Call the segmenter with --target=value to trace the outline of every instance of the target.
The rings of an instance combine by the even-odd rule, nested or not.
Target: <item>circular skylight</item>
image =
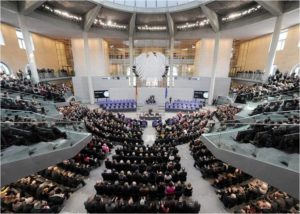
[[[162,8],[173,7],[181,5],[194,1],[195,0],[107,0],[116,4],[122,5],[130,7],[141,8]]]

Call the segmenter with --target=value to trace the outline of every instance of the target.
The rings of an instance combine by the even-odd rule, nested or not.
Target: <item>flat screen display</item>
[[[194,91],[194,99],[208,99],[208,94],[209,96],[208,92],[209,91]]]
[[[109,91],[107,90],[101,90],[97,91],[94,91],[94,96],[96,99],[105,98],[109,98]]]

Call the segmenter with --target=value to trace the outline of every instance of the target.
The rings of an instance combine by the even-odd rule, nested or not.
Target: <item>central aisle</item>
[[[191,183],[193,187],[193,191],[192,198],[193,200],[197,200],[201,205],[200,213],[228,213],[224,207],[224,206],[215,193],[215,189],[210,185],[208,181],[204,180],[201,176],[201,172],[193,166],[194,162],[192,155],[190,154],[189,145],[187,144],[183,144],[185,145],[181,145],[177,146],[181,160],[180,162],[183,169],[184,167],[187,173],[187,182]]]
[[[75,192],[74,192],[66,202],[63,208],[60,213],[87,213],[87,212],[84,206],[84,202],[87,201],[88,197],[93,196],[95,195],[96,191],[94,188],[94,186],[98,180],[102,179],[101,173],[105,171],[105,166],[104,161],[101,166],[98,168],[91,171],[89,176],[86,180],[85,178],[86,185]],[[114,153],[114,148],[109,156],[106,157],[111,159],[111,157]]]
[[[156,131],[152,126],[151,121],[148,121],[148,125],[144,130],[142,138],[144,142],[145,146],[146,145],[152,146],[154,144],[156,136]]]

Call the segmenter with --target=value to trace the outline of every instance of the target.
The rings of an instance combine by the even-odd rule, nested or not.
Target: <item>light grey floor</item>
[[[198,200],[201,205],[200,213],[227,213],[223,205],[217,197],[212,186],[208,182],[202,178],[199,170],[193,167],[194,160],[190,153],[189,149],[187,144],[178,146],[179,152],[180,157],[181,155],[181,165],[186,169],[187,173],[187,181],[191,183],[193,187],[193,200]],[[65,204],[64,208],[62,209],[61,213],[86,213],[84,206],[84,202],[91,196],[95,194],[94,186],[97,180],[102,179],[101,173],[106,169],[103,163],[102,166],[92,171],[91,172],[89,178],[85,180],[86,185],[74,193]],[[148,127],[144,130],[143,137],[145,144],[151,146],[154,142],[156,135],[155,129],[152,126],[152,121],[148,121]],[[164,120],[175,115],[174,113],[165,113],[162,119]],[[132,118],[137,118],[137,113],[126,113],[125,115]],[[111,159],[111,155],[107,157]],[[114,152],[112,150],[112,155]]]
[[[181,145],[177,146],[181,160],[181,166],[186,169],[187,175],[187,182],[191,183],[193,187],[193,194],[192,196],[193,200],[197,200],[201,205],[200,213],[227,213],[227,212],[223,205],[215,193],[215,189],[210,185],[208,181],[204,180],[201,176],[201,172],[193,166],[194,162],[193,157],[191,156],[188,144],[184,144],[186,145]]]
[[[66,202],[63,209],[62,208],[61,213],[87,213],[84,206],[84,202],[91,196],[94,196],[96,192],[94,188],[94,186],[97,180],[102,179],[101,173],[105,170],[105,167],[104,162],[99,168],[95,169],[90,173],[89,177],[85,180],[86,184],[86,185],[71,195],[71,196]],[[114,152],[113,150],[111,154],[107,157],[110,158]]]
[[[152,121],[148,121],[148,126],[145,130],[144,128],[143,136],[144,144],[147,145],[152,146],[155,140],[156,136],[156,131],[152,126]]]

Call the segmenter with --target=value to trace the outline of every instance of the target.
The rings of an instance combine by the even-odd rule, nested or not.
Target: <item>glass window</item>
[[[178,5],[178,1],[174,0],[169,0],[167,3],[169,8],[170,7],[177,6]]]
[[[124,4],[126,2],[123,0],[115,0],[114,2],[118,4]]]
[[[134,7],[135,5],[135,0],[125,0],[125,5]]]
[[[145,4],[146,6],[145,1],[136,1],[136,7],[140,7],[145,8]]]
[[[299,66],[295,68],[294,72],[296,76],[300,76],[300,66]]]
[[[26,49],[24,38],[23,33],[18,29],[16,29],[16,33],[18,41],[19,47],[19,48],[24,49]],[[33,52],[35,50],[34,45],[32,38],[32,36],[30,33],[30,40],[32,47]]]
[[[11,70],[9,68],[5,63],[1,62],[0,63],[0,68],[1,72],[5,73],[6,75],[10,75],[11,74]]]
[[[23,38],[23,33],[19,30],[17,28],[16,33],[17,37],[19,46],[19,48],[24,49],[26,49],[25,45],[24,36]]]
[[[0,45],[3,45],[4,47],[5,43],[2,32],[0,30]]]
[[[166,7],[167,6],[166,1],[157,0],[157,7],[159,8]]]
[[[285,43],[288,33],[288,29],[284,30],[282,30],[280,34],[279,39],[276,50],[279,51],[284,49]]]
[[[147,0],[147,8],[156,8],[156,0]]]

